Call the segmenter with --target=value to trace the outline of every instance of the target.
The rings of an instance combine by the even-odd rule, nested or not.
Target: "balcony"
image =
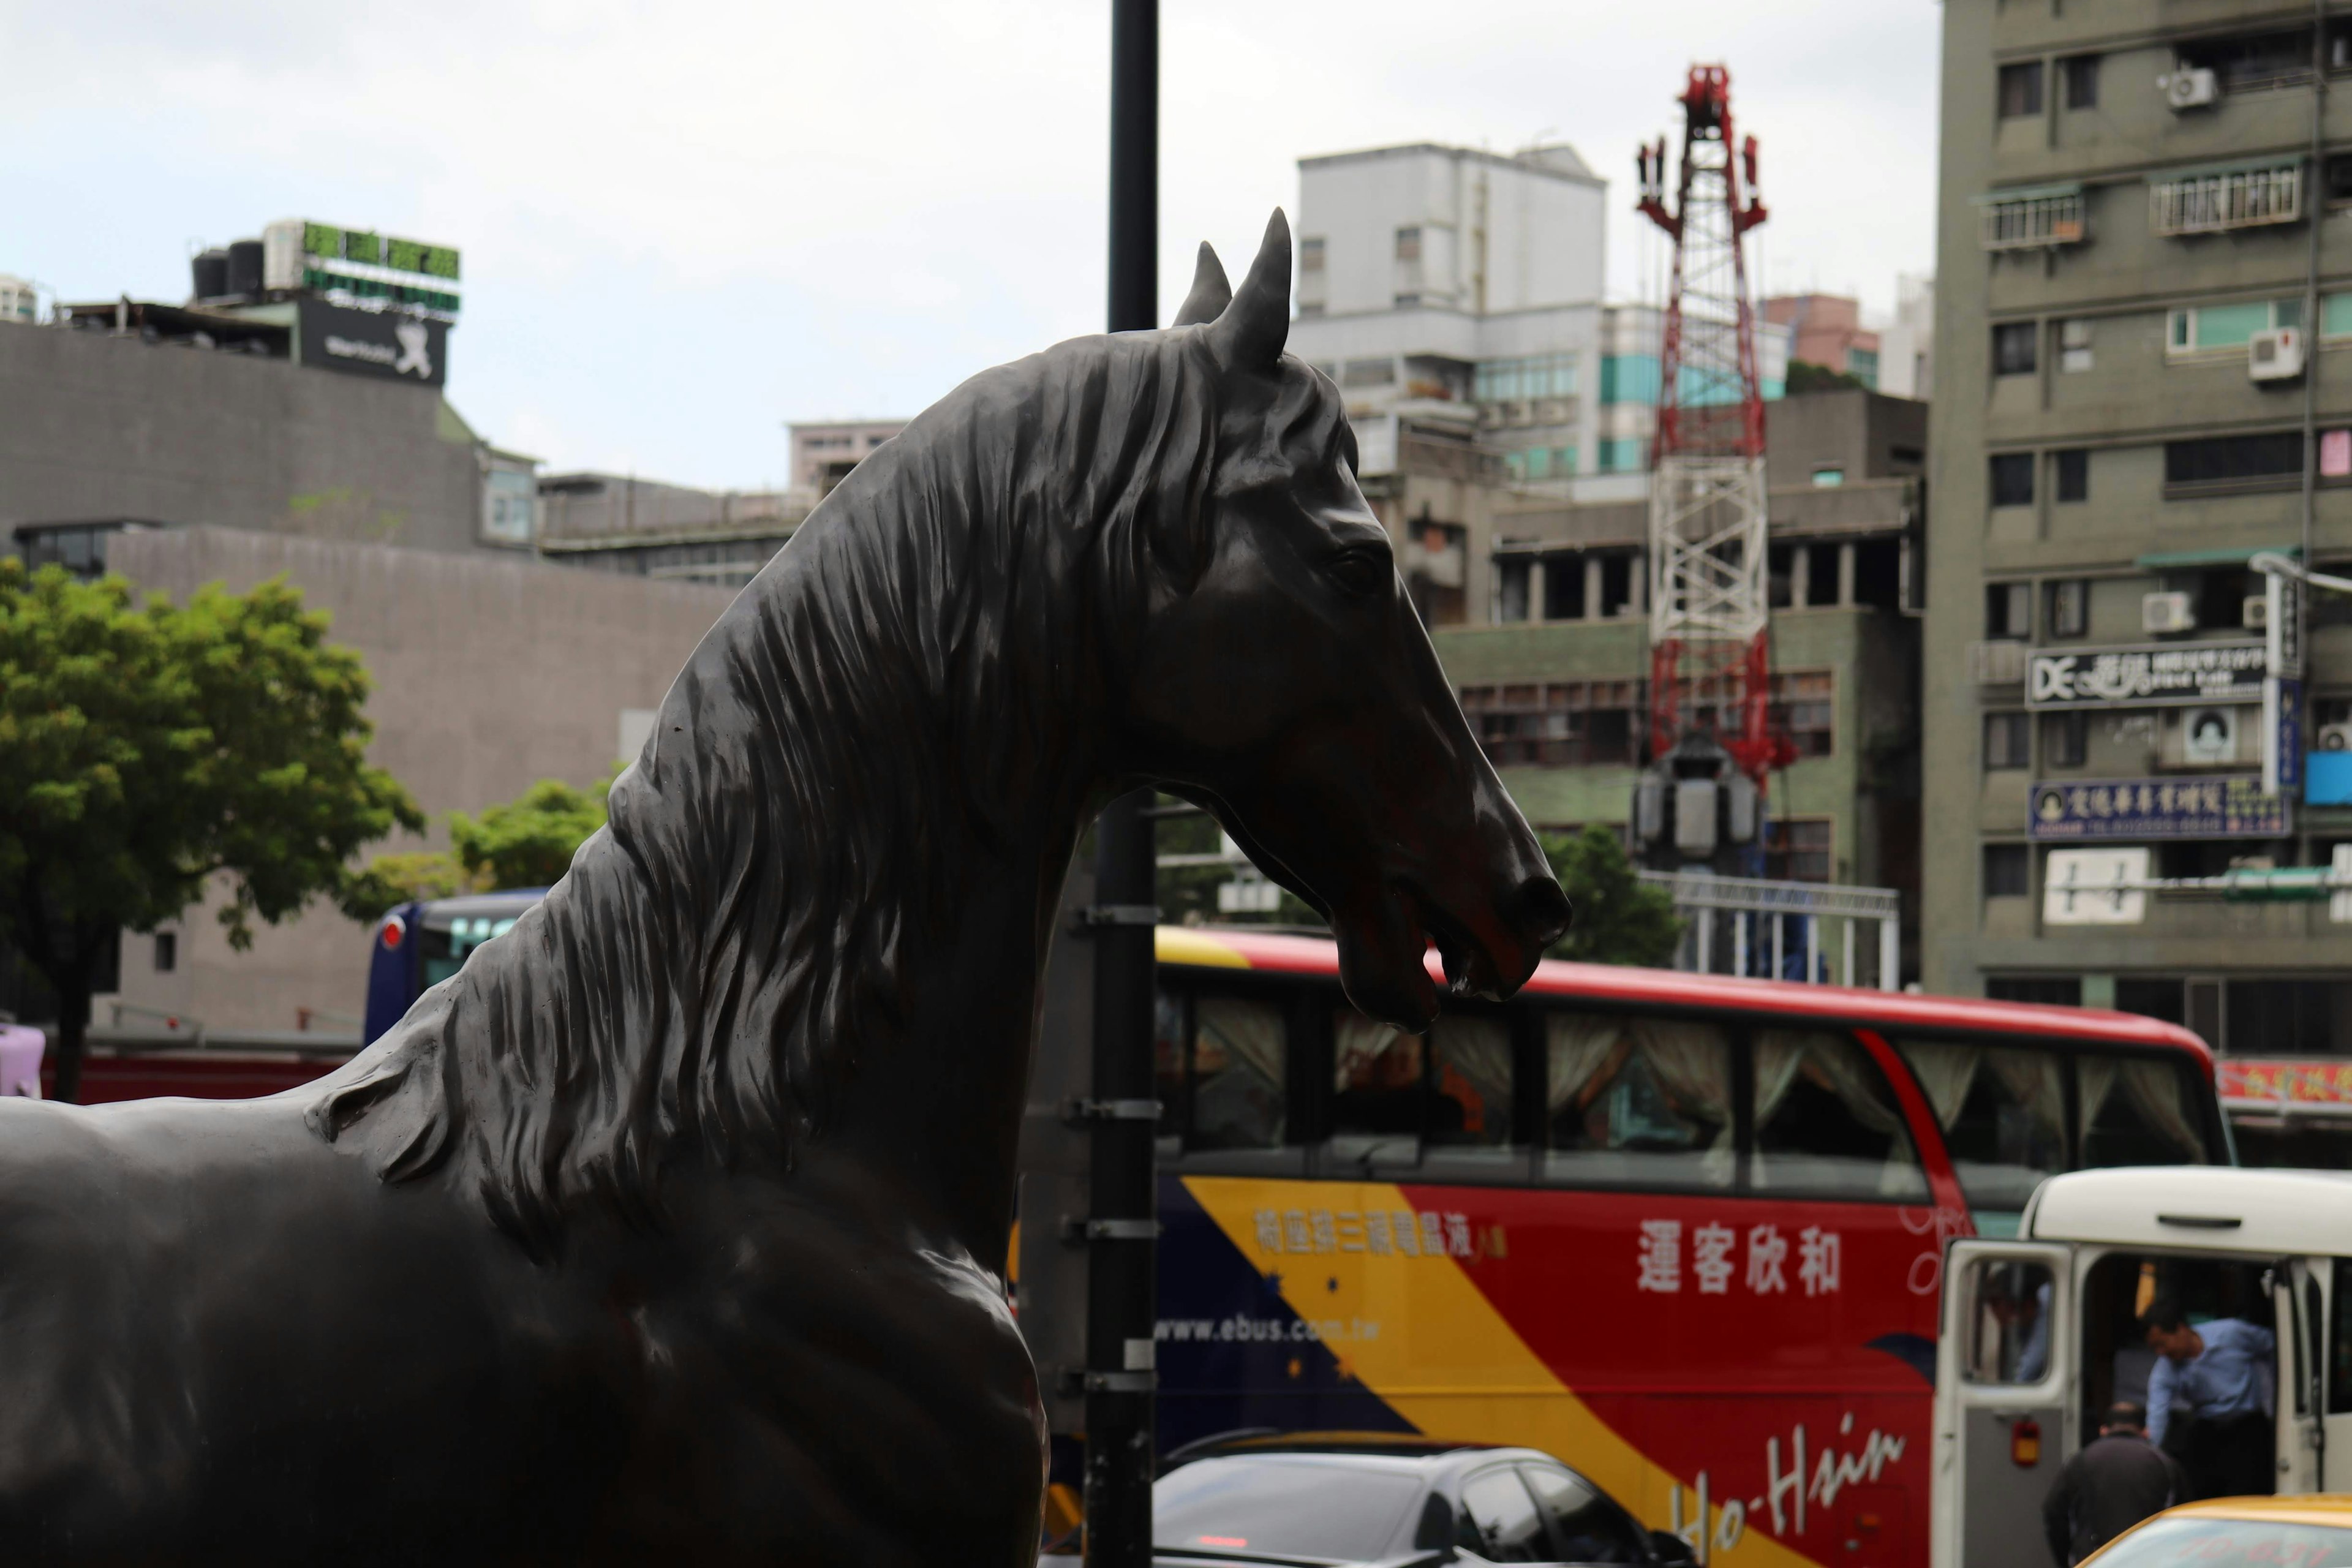
[[[2048,249],[2080,243],[2088,237],[2084,193],[2080,184],[2070,184],[1998,192],[1978,198],[1981,247],[1990,252]]]
[[[2299,222],[2303,216],[2304,163],[2302,158],[2177,172],[2169,177],[2149,181],[2151,231],[2158,236],[2180,237]]]

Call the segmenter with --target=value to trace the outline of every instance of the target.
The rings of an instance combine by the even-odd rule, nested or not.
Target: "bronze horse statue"
[[[1329,915],[1357,1005],[1411,1027],[1437,1012],[1428,942],[1457,990],[1513,991],[1570,917],[1541,852],[1468,731],[1356,482],[1350,427],[1332,384],[1286,355],[1291,243],[1279,212],[1238,295],[1209,255],[1177,328],[1075,341],[970,380],[859,467],[714,626],[670,690],[645,752],[612,788],[610,818],[545,900],[346,1067],[312,1086],[254,1102],[141,1101],[89,1110],[0,1100],[0,1558],[11,1563],[1029,1564],[1039,1539],[1044,1433],[1033,1368],[1003,1296],[1017,1131],[1055,898],[1084,823],[1112,794],[1153,782],[1207,806],[1267,872]]]

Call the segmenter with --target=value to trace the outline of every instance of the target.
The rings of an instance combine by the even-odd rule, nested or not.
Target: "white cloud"
[[[1097,0],[910,1],[894,6],[563,0],[321,6],[288,0],[221,0],[202,8],[138,0],[0,1],[0,129],[17,153],[0,262],[76,298],[184,293],[186,241],[226,241],[285,215],[376,226],[464,247],[467,316],[453,339],[451,397],[484,432],[565,466],[623,467],[688,482],[750,485],[782,473],[782,419],[912,412],[973,371],[1101,321],[1108,11]],[[1630,207],[1634,142],[1675,127],[1674,98],[1692,58],[1728,59],[1741,127],[1764,142],[1765,255],[1774,284],[1858,289],[1874,304],[1891,301],[1894,274],[1932,263],[1937,7],[1921,0],[1821,0],[1804,8],[1694,0],[1665,7],[1501,4],[1437,12],[1395,0],[1179,0],[1163,7],[1161,298],[1172,309],[1200,237],[1244,260],[1272,205],[1295,203],[1297,156],[1421,139],[1512,149],[1544,132],[1570,140],[1611,183],[1612,291],[1635,295],[1648,242]]]

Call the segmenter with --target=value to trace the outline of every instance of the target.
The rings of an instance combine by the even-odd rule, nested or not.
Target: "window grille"
[[[2296,222],[2303,217],[2303,170],[2300,159],[2279,164],[2193,173],[2150,182],[2150,227],[2158,236],[2175,237]]]
[[[1979,204],[1980,244],[1988,252],[2053,247],[2079,243],[2087,238],[2084,197],[2079,186],[2060,190],[2040,189],[2031,192],[2005,193],[1988,197]]]

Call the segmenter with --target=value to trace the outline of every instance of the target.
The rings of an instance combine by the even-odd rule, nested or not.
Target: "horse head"
[[[1292,239],[1278,210],[1246,279],[1235,293],[1206,244],[1194,287],[1176,321],[1213,362],[1219,421],[1191,589],[1155,603],[1139,633],[1118,747],[1122,773],[1154,778],[1210,810],[1259,868],[1328,917],[1340,944],[1344,986],[1365,1013],[1411,1028],[1427,1026],[1440,1001],[1424,956],[1433,940],[1454,991],[1496,996],[1516,989],[1570,921],[1570,909],[1536,839],[1473,736],[1398,574],[1388,535],[1357,485],[1354,439],[1337,387],[1285,350],[1289,313]]]

